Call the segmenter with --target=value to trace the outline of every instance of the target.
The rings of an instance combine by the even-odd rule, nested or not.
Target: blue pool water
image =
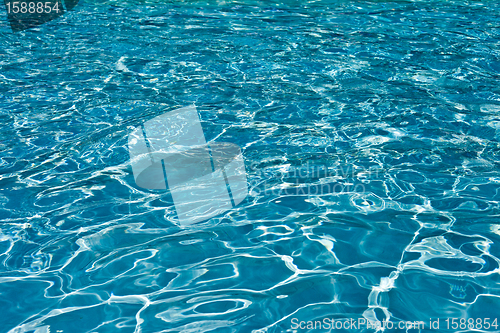
[[[405,332],[397,323],[423,321],[425,326],[407,332],[453,332],[470,330],[499,331],[494,325],[500,306],[500,141],[500,5],[493,1],[292,1],[276,4],[260,1],[181,2],[124,0],[99,2],[82,1],[64,16],[33,29],[12,33],[2,7],[0,40],[0,332],[376,332],[374,327],[312,328],[307,322],[389,321],[395,325],[384,332]],[[173,109],[196,105],[207,142],[230,142],[242,148],[250,193],[237,207],[201,223],[184,226],[177,224],[176,212],[169,192],[139,188],[134,181],[126,139],[133,128]],[[468,329],[452,327],[452,317],[456,325],[474,322]],[[439,319],[439,327],[429,325]]]

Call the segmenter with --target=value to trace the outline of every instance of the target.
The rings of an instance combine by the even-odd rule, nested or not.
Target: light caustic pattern
[[[82,2],[71,12],[31,30],[13,33],[7,25],[0,26],[0,303],[2,332],[285,332],[291,330],[293,317],[300,321],[325,319],[429,322],[429,318],[496,318],[500,304],[498,281],[500,250],[499,202],[500,60],[499,3],[475,1],[294,1],[276,5],[261,1],[194,2],[126,1]],[[143,188],[137,184],[129,152],[129,135],[142,126],[149,140],[147,122],[189,105],[195,105],[207,145],[226,142],[239,147],[245,166],[249,194],[242,202],[201,222],[181,224],[167,177],[168,190]],[[217,171],[206,163],[199,167],[209,173]]]

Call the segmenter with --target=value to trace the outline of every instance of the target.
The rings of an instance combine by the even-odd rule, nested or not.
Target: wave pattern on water
[[[14,34],[0,27],[0,283],[1,332],[292,332],[292,320],[355,319],[429,322],[430,318],[496,318],[500,304],[499,143],[500,119],[500,6],[495,2],[431,1],[304,1],[270,5],[259,1],[204,2],[110,1],[98,4],[83,2],[65,16],[37,28]],[[205,222],[185,227],[177,225],[172,198],[164,192],[144,190],[136,186],[128,159],[127,136],[131,129],[158,115],[188,105],[197,105],[207,140],[230,142],[242,147],[250,190],[247,200],[231,211]]]

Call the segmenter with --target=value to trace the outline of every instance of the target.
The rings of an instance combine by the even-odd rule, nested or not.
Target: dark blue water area
[[[397,324],[421,321],[426,325],[407,332],[497,331],[500,302],[500,167],[500,4],[493,1],[290,1],[148,2],[126,1],[80,2],[71,12],[35,28],[13,33],[2,6],[0,38],[0,332],[377,332],[376,321],[393,324],[384,332],[406,332]],[[171,192],[137,187],[129,159],[128,137],[132,130],[150,119],[185,106],[196,106],[207,142],[229,142],[241,147],[249,193],[239,205],[201,223],[179,225]],[[326,325],[340,323],[344,326],[333,330]]]

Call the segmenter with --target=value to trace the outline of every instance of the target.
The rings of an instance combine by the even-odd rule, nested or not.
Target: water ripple
[[[421,320],[455,318],[496,318],[499,301],[500,242],[499,211],[500,50],[499,5],[493,2],[365,1],[308,1],[271,4],[256,0],[207,2],[113,1],[79,3],[76,9],[40,27],[13,34],[5,25],[0,28],[0,275],[1,332],[294,332],[294,320]],[[185,105],[197,105],[207,141],[224,141],[240,145],[245,161],[250,194],[238,207],[203,223],[179,227],[170,194],[136,187],[128,158],[127,135],[135,127],[156,116]],[[455,331],[441,326],[439,332]]]

